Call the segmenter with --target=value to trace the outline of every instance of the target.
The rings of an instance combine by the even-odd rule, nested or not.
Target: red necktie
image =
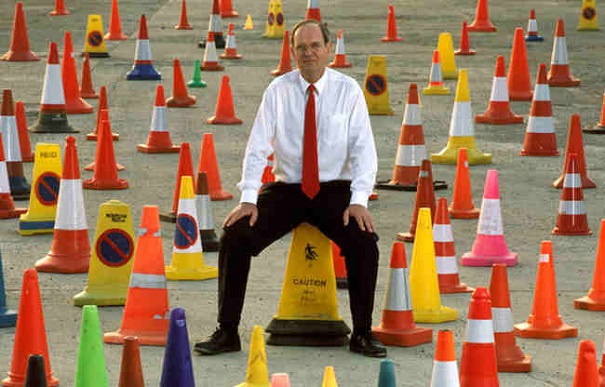
[[[319,182],[318,159],[317,146],[317,131],[315,113],[315,98],[314,93],[315,87],[311,84],[308,88],[309,94],[305,114],[303,148],[303,159],[301,189],[311,199],[315,197],[319,191],[320,187]]]

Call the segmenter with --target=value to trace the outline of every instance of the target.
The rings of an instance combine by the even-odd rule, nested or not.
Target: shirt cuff
[[[369,196],[366,192],[362,191],[353,191],[351,196],[350,203],[351,204],[357,204],[367,208]]]
[[[242,191],[240,199],[240,203],[244,202],[248,203],[257,204],[258,194],[258,190],[252,189],[246,189]]]

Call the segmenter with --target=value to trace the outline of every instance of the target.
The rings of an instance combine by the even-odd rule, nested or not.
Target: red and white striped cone
[[[347,61],[346,54],[345,43],[342,29],[338,31],[336,46],[334,60],[327,65],[331,68],[349,68],[353,65]]]
[[[195,195],[196,201],[197,215],[199,223],[199,230],[203,251],[210,252],[215,252],[219,250],[219,241],[215,232],[213,212],[211,206],[211,199],[210,199],[206,172],[200,171],[197,176]]]
[[[549,87],[546,76],[546,65],[542,63],[539,67],[532,101],[522,150],[520,152],[520,156],[557,156],[559,155],[553,121],[552,105],[551,103]]]
[[[33,162],[35,157],[35,153],[36,152],[32,151],[30,137],[28,132],[27,121],[24,103],[21,101],[17,101],[15,105],[16,122],[19,139],[19,143],[21,152],[22,162]]]
[[[523,116],[515,115],[510,106],[504,58],[504,57],[498,54],[497,58],[490,99],[487,110],[482,114],[475,116],[475,123],[502,125],[523,123]]]
[[[478,386],[487,387],[499,387],[499,382],[497,368],[497,362],[492,317],[490,297],[488,290],[483,287],[478,287],[473,293],[469,306],[468,319],[466,328],[465,339],[463,343],[460,367],[460,387],[474,387]]]
[[[11,196],[7,168],[4,156],[3,147],[0,145],[0,219],[17,218],[23,213],[27,212],[27,208],[15,208],[14,202]],[[2,136],[0,132],[0,144],[2,141]],[[0,116],[0,121],[2,120],[2,116]]]
[[[565,176],[562,189],[556,225],[552,232],[555,235],[591,235],[592,233],[588,226],[586,210],[583,200],[583,194],[582,183],[577,161],[577,155],[574,153],[570,153],[565,168]]]
[[[127,73],[126,78],[128,80],[161,80],[161,74],[154,68],[152,58],[145,14],[140,16],[138,36],[136,43],[134,64],[131,70]]]
[[[308,3],[305,15],[305,19],[313,19],[321,22],[321,17],[319,5],[319,0],[308,0]]]
[[[525,36],[525,40],[526,42],[530,42],[543,41],[544,39],[543,37],[539,35],[538,31],[538,27],[535,14],[535,10],[531,8],[528,21],[527,28],[527,35]]]
[[[405,251],[405,245],[401,242],[394,242],[392,246],[392,253],[391,257],[387,291],[382,316],[381,325],[372,328],[372,332],[379,341],[386,345],[407,347],[432,342],[432,329],[428,328],[417,327],[414,322],[408,277],[409,277]]]
[[[209,20],[208,33],[213,32],[214,44],[215,48],[223,49],[227,45],[223,35],[223,25],[222,18],[220,13],[220,9],[219,0],[212,0],[212,9]],[[206,48],[209,42],[208,35],[205,40],[202,38],[198,44],[198,48]]]
[[[16,121],[12,91],[11,89],[3,89],[2,104],[0,110],[0,131],[2,134],[2,144],[4,151],[8,176],[10,191],[14,200],[28,200],[30,195],[31,187],[24,175],[19,138]]]
[[[567,48],[563,19],[558,19],[557,21],[551,59],[551,66],[547,76],[549,85],[553,87],[578,87],[582,81],[573,76],[571,73],[568,61]]]
[[[433,51],[432,61],[429,80],[429,85],[423,89],[423,94],[428,95],[446,95],[450,93],[449,87],[445,86],[443,81],[443,77],[441,65],[440,54],[438,50]]]
[[[569,121],[567,138],[564,163],[562,174],[551,184],[555,188],[562,188],[565,175],[565,167],[568,163],[569,154],[575,153],[577,157],[578,169],[581,177],[582,187],[584,189],[589,189],[596,188],[596,184],[594,182],[588,175],[584,150],[583,138],[581,126],[581,119],[579,114],[572,114]]]
[[[472,292],[474,289],[460,282],[452,230],[451,226],[446,198],[439,198],[437,201],[437,207],[433,229],[433,237],[436,259],[436,263],[439,286],[440,294],[457,293]]]
[[[229,23],[228,28],[228,34],[224,53],[220,55],[220,58],[225,59],[241,59],[243,56],[237,53],[236,42],[236,37],[234,31],[234,24]]]
[[[65,100],[61,71],[57,46],[55,42],[50,42],[46,69],[40,105],[39,115],[36,124],[29,128],[30,132],[43,133],[74,133],[79,132],[69,125],[67,118]]]
[[[54,229],[53,239],[49,253],[43,258],[37,261],[35,265],[36,270],[40,272],[67,273],[84,273],[88,271],[91,254],[82,188],[75,137],[67,135],[62,174],[60,184]]]
[[[65,96],[66,114],[89,114],[93,112],[94,108],[81,97],[77,73],[77,67],[74,55],[71,32],[65,30],[64,35],[64,42],[62,64],[62,74],[63,88]]]
[[[180,147],[173,144],[171,140],[167,122],[167,108],[165,103],[164,90],[162,85],[157,85],[155,102],[151,122],[149,135],[145,144],[137,144],[137,151],[144,153],[179,153]]]
[[[438,330],[437,342],[433,364],[432,374],[430,387],[460,387],[459,380],[458,366],[456,360],[454,341],[454,333],[450,330]]]
[[[201,71],[223,71],[224,67],[218,63],[218,59],[216,51],[214,36],[213,31],[208,31],[207,40],[207,44],[205,45],[205,49],[202,63],[200,67]]]

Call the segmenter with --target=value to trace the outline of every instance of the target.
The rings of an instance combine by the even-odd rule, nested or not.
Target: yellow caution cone
[[[111,200],[100,205],[95,236],[95,242],[89,268],[87,285],[82,292],[74,296],[73,303],[77,306],[89,305],[106,306],[120,306],[125,304],[130,278],[135,247],[134,238],[133,222],[129,205],[117,200]]]
[[[262,326],[255,325],[253,329],[247,369],[245,382],[244,382],[234,387],[271,387],[269,380],[267,365],[267,360]]]
[[[251,15],[247,15],[243,29],[246,30],[252,30],[254,29],[253,25],[253,21]]]
[[[110,56],[106,48],[104,37],[102,20],[101,15],[96,14],[87,15],[88,17],[84,49],[83,53],[88,53],[90,58],[105,58]]]
[[[433,237],[432,233],[431,214],[429,208],[420,208],[416,230],[416,236],[413,248],[412,261],[409,275],[409,279],[414,321],[426,323],[439,323],[449,321],[455,321],[457,318],[457,309],[442,306],[439,289]]]
[[[306,223],[302,223],[294,230],[285,271],[282,292],[277,314],[270,323],[266,330],[270,335],[266,343],[273,345],[326,346],[343,346],[346,342],[350,329],[342,319],[338,312],[338,304],[336,292],[336,284],[330,240],[316,228]]]
[[[455,59],[452,37],[449,32],[440,33],[438,40],[438,45],[437,49],[440,55],[443,79],[458,79],[458,71],[456,66]]]
[[[284,19],[282,0],[270,0],[269,5],[268,14],[266,24],[266,30],[262,37],[273,39],[282,39],[284,35],[285,31],[285,17]]]
[[[582,8],[578,25],[577,30],[582,31],[594,31],[599,30],[598,22],[598,18],[596,10],[596,0],[582,0]]]
[[[196,205],[196,201],[193,186],[193,180],[191,176],[181,176],[180,191],[173,246],[172,261],[170,266],[166,266],[166,278],[169,280],[204,280],[218,277],[218,268],[204,264],[202,245],[199,230]]]
[[[322,385],[321,387],[338,387],[338,386],[333,366],[327,366],[324,373]]]
[[[366,101],[368,109],[370,115],[393,115],[394,112],[390,104],[387,77],[386,56],[378,55],[370,55],[368,59],[364,84],[363,87],[363,91]]]
[[[474,128],[470,96],[468,84],[468,76],[467,69],[461,69],[459,74],[453,110],[450,123],[449,134],[449,139],[447,145],[440,153],[431,155],[431,162],[435,164],[448,164],[455,165],[457,162],[457,155],[460,148],[467,148],[468,161],[470,165],[489,164],[492,162],[492,155],[481,152],[476,146],[474,136]]]

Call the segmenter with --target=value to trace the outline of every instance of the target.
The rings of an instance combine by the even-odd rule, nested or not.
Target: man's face
[[[330,56],[331,47],[331,43],[325,44],[321,30],[319,26],[312,24],[308,24],[298,28],[294,36],[294,45],[291,49],[292,55],[296,62],[299,69],[303,75],[313,73],[318,73],[324,69]]]

